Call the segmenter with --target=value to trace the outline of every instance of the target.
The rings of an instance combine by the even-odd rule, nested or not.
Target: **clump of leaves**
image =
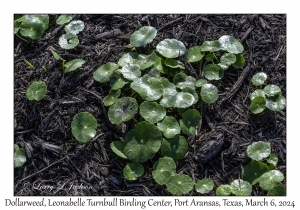
[[[256,89],[250,96],[251,101],[252,101],[250,105],[250,109],[252,113],[257,114],[262,112],[267,108],[272,111],[280,111],[284,109],[286,105],[286,100],[284,96],[282,96],[282,92],[280,88],[276,85],[271,84],[266,86],[262,89]],[[267,79],[267,75],[263,72],[259,72],[252,77],[252,84],[256,86],[260,86],[264,84],[264,83]]]
[[[26,92],[26,97],[27,95],[28,100],[34,100],[39,101],[43,99],[47,92],[47,86],[45,82],[43,81],[35,81],[37,82],[33,82],[28,88]]]
[[[85,26],[84,27],[84,22],[83,22],[80,20],[74,20],[64,27],[66,34],[64,34],[59,38],[59,42],[58,42],[61,48],[66,49],[72,49],[76,47],[79,43],[78,37],[77,34],[83,30]]]
[[[26,157],[24,149],[19,147],[18,145],[14,144],[14,168],[18,168],[22,166],[23,166],[26,161]]]

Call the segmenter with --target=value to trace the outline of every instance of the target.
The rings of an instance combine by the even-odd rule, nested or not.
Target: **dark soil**
[[[151,169],[156,159],[144,163],[145,173],[138,181],[127,181],[122,174],[127,161],[115,155],[110,148],[110,142],[123,139],[128,127],[112,125],[108,120],[107,111],[102,102],[103,97],[108,94],[109,86],[102,85],[94,81],[92,74],[98,67],[107,62],[116,62],[124,53],[125,46],[129,44],[129,36],[142,26],[151,25],[159,30],[152,46],[166,38],[174,38],[183,42],[187,48],[198,45],[207,40],[215,40],[224,34],[231,35],[241,41],[245,49],[243,54],[246,61],[244,68],[239,70],[229,69],[222,80],[218,83],[220,96],[215,104],[204,106],[201,110],[202,119],[196,135],[189,138],[189,153],[177,163],[177,173],[187,174],[196,181],[207,177],[213,179],[215,185],[228,184],[241,176],[241,167],[251,161],[246,154],[246,148],[253,142],[261,140],[271,144],[273,153],[279,157],[278,169],[286,175],[286,115],[285,110],[276,113],[266,110],[260,114],[254,115],[249,111],[250,102],[249,95],[256,89],[251,83],[251,77],[256,73],[262,71],[268,75],[267,83],[279,85],[286,96],[286,18],[285,14],[209,15],[194,14],[182,15],[177,14],[169,15],[137,15],[81,15],[74,17],[85,22],[85,29],[79,33],[80,44],[74,49],[66,51],[59,47],[58,39],[64,32],[64,28],[55,24],[58,15],[51,17],[49,27],[42,38],[27,43],[15,36],[14,49],[15,56],[14,67],[14,116],[18,124],[14,136],[14,143],[24,148],[28,159],[24,166],[14,171],[14,195],[19,196],[35,196],[39,195],[74,196],[79,195],[92,196],[153,195],[157,196],[170,195],[164,187],[156,184],[151,175]],[[95,116],[99,124],[96,137],[85,145],[79,144],[72,135],[70,127],[73,116],[82,111],[90,112]],[[48,88],[47,96],[39,102],[28,101],[26,97],[26,90],[31,83],[38,80],[46,81]],[[68,61],[77,58],[87,61],[77,73],[63,75],[61,62],[54,59],[50,50],[54,50]],[[254,187],[252,195],[267,195],[258,187]],[[22,60],[26,57],[36,68],[30,67]],[[194,74],[192,66],[187,66],[187,74]],[[54,186],[53,190],[41,188],[43,186]],[[199,195],[194,190],[188,195]],[[215,195],[214,189],[209,195]],[[71,186],[82,186],[77,189]],[[282,184],[286,186],[286,178]],[[46,66],[46,72],[41,66]]]

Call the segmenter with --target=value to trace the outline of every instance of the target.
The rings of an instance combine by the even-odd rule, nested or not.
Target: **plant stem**
[[[215,54],[216,53],[211,53],[213,54],[215,58],[218,62],[219,64],[219,61]]]
[[[24,41],[28,44],[29,42],[25,39],[21,37],[17,34],[15,34],[17,37]]]

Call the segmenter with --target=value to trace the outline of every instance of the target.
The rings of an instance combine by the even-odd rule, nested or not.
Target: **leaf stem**
[[[211,54],[213,54],[215,58],[218,62],[219,64],[219,61],[214,52]]]
[[[28,44],[29,42],[25,39],[21,37],[17,34],[15,34],[17,37],[24,41]]]

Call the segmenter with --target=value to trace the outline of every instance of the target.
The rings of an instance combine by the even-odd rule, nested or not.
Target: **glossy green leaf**
[[[142,54],[138,55],[137,59],[135,60],[134,61],[135,64],[139,65],[141,70],[151,67],[156,61],[157,56],[154,51],[152,53],[148,55],[144,55]]]
[[[220,43],[216,40],[212,41],[204,41],[200,47],[201,47],[201,51],[205,51],[214,52],[219,51],[221,48]]]
[[[258,96],[259,97],[255,97],[252,101],[250,105],[250,111],[255,114],[261,113],[264,110],[266,106],[266,99],[264,97]]]
[[[246,181],[240,180],[242,179],[237,179],[233,181],[230,186],[231,186],[231,190],[234,195],[239,196],[250,196],[252,192],[252,187],[250,183]]]
[[[177,86],[176,87],[181,89],[188,88],[195,89],[195,87],[196,79],[193,77],[185,75],[187,74],[181,73],[179,73],[175,75],[173,79],[173,83]]]
[[[270,144],[262,141],[258,141],[253,143],[247,147],[247,154],[250,158],[254,160],[259,161],[263,159],[268,157],[269,156],[271,152],[271,148]]]
[[[275,96],[266,98],[266,107],[269,109],[273,111],[280,111],[284,109],[286,105],[286,100],[284,96],[276,96],[278,95]]]
[[[109,95],[108,95],[103,98],[103,102],[105,106],[110,106],[116,102],[118,97],[120,96],[121,92],[121,90],[120,89],[116,90],[112,90],[112,88],[109,92]]]
[[[140,66],[136,64],[129,64],[124,66],[123,66],[121,70],[119,71],[122,73],[123,77],[131,81],[133,81],[141,76]]]
[[[69,50],[67,49],[72,49],[76,47],[79,43],[79,41],[77,35],[73,34],[63,34],[59,39],[59,44],[61,48],[65,49]]]
[[[127,159],[127,158],[124,153],[124,149],[125,145],[123,142],[117,141],[113,141],[110,145],[111,148],[113,152],[117,155],[122,158]]]
[[[256,89],[250,96],[251,101],[257,97],[261,97],[266,98],[265,92],[261,89]]]
[[[68,62],[64,65],[64,73],[68,73],[74,71],[82,66],[85,62],[84,60],[80,59],[75,59],[73,60],[72,60]]]
[[[153,168],[152,175],[155,181],[160,185],[165,185],[167,182],[170,176],[174,175],[176,172],[176,165],[173,159],[169,157],[164,157],[158,159],[153,166]]]
[[[270,190],[274,187],[278,185],[284,178],[284,177],[283,173],[278,170],[272,170],[270,171],[265,173],[260,177],[259,181],[259,185],[262,189],[266,190]]]
[[[129,97],[121,97],[123,98],[118,98],[115,103],[111,106],[109,108],[108,112],[108,116],[110,120],[113,124],[120,124],[123,122],[129,121],[131,119],[135,116],[138,111],[138,105],[136,99]]]
[[[128,180],[137,180],[138,177],[142,176],[144,172],[144,168],[142,164],[138,163],[130,163],[126,165],[123,171],[124,177]]]
[[[196,110],[195,109],[191,109],[182,114],[182,118],[180,121],[180,127],[183,133],[187,135],[192,135],[195,133],[196,129],[196,128],[199,124],[201,119],[200,113]]]
[[[161,72],[155,68],[151,68],[153,69],[149,69],[151,70],[147,72],[147,75],[151,77],[160,77],[161,76]]]
[[[47,15],[40,15],[34,14],[36,15],[24,15],[23,20],[19,26],[20,33],[24,36],[26,36],[32,39],[38,39],[43,36],[44,31],[48,28],[49,20],[49,16]]]
[[[258,161],[254,161],[256,162],[251,162],[247,164],[247,165],[243,167],[242,172],[242,178],[244,181],[248,181],[251,185],[255,185],[258,181],[260,176],[266,172],[269,171],[268,167],[265,163]]]
[[[156,126],[147,122],[143,121],[138,123],[137,123],[133,129],[126,133],[124,143],[125,141],[124,153],[126,157],[130,160],[134,162],[139,162],[141,163],[146,161],[149,159],[153,158],[155,154],[159,151],[161,145],[162,135],[161,133]]]
[[[199,180],[195,185],[195,187],[196,191],[200,193],[200,194],[204,194],[208,193],[212,190],[214,186],[214,182],[210,179],[206,178],[207,179]]]
[[[24,149],[19,147],[18,145],[14,144],[14,168],[18,168],[22,166],[23,166],[26,161],[26,157]]]
[[[267,75],[263,72],[258,72],[260,73],[256,73],[255,76],[254,74],[251,80],[253,85],[258,86],[262,85],[267,79]]]
[[[176,68],[185,69],[184,65],[181,61],[170,58],[166,58],[164,64],[169,67],[172,68]]]
[[[192,100],[194,101],[192,105],[196,104],[198,102],[199,98],[199,94],[196,92],[195,87],[194,85],[192,88],[188,87],[183,88],[182,91],[182,92],[191,94],[192,95],[194,99]]]
[[[114,71],[117,69],[118,69],[119,65],[111,62],[109,62],[107,63],[102,65],[98,68],[96,70],[93,74],[93,78],[97,81],[101,83],[109,82],[110,81]]]
[[[188,176],[183,174],[181,175],[178,174],[170,176],[166,184],[167,189],[171,194],[176,195],[182,195],[187,194],[191,191],[192,191],[194,187],[194,183],[191,177]]]
[[[238,54],[243,52],[244,48],[242,44],[237,40],[231,36],[229,35],[224,35],[218,39],[218,41],[220,44],[222,50],[225,50],[229,52],[229,53]]]
[[[147,121],[151,123],[155,123],[162,120],[166,115],[166,109],[161,105],[156,102],[152,102],[144,101],[144,102],[140,104],[140,115]]]
[[[157,124],[158,129],[163,132],[163,135],[167,138],[173,138],[175,135],[180,134],[181,129],[177,121],[174,117],[170,116],[166,116],[163,120],[162,122],[158,123]]]
[[[230,53],[226,53],[222,55],[220,59],[220,62],[225,65],[228,66],[229,66],[235,63],[236,61],[236,56],[234,54]]]
[[[232,64],[233,67],[238,69],[243,67],[245,63],[245,59],[244,59],[243,55],[239,54],[234,55],[236,56],[236,62]]]
[[[188,62],[190,63],[199,61],[203,58],[204,54],[201,51],[201,47],[199,46],[195,46],[190,48],[186,51],[186,52],[184,56],[187,61]]]
[[[26,97],[27,95],[28,100],[34,100],[39,101],[43,99],[47,92],[47,86],[45,82],[41,81],[35,81],[37,82],[33,82],[28,88],[26,92]]]
[[[160,72],[164,74],[168,74],[168,67],[164,65],[164,59],[160,58],[162,57],[157,56],[156,59],[155,63],[153,65],[154,69],[155,68]]]
[[[73,20],[75,21],[71,21],[68,25],[66,25],[64,29],[67,35],[68,34],[72,34],[76,35],[77,34],[83,30],[85,26],[84,27],[84,22],[80,20]]]
[[[138,30],[133,33],[130,38],[130,44],[135,47],[141,47],[146,45],[147,44],[151,43],[156,36],[157,34],[157,30],[153,27],[149,26],[146,26],[142,27]]]
[[[156,50],[162,55],[167,58],[175,58],[181,56],[182,56],[185,54],[186,48],[182,42],[175,39],[166,39],[158,43],[157,47],[156,45]]]
[[[213,61],[215,58],[216,57],[212,54],[207,54],[205,57],[206,61],[209,62]]]
[[[200,79],[196,81],[195,84],[196,87],[201,87],[206,84],[207,84],[207,80],[205,79]]]
[[[178,93],[175,88],[175,87],[174,85],[174,89],[169,89],[169,91],[165,91],[163,94],[163,97],[161,101],[160,102],[160,103],[163,107],[168,108],[175,106],[176,97]]]
[[[96,118],[91,114],[87,112],[82,112],[76,115],[75,115],[72,121],[71,126],[72,133],[76,140],[80,142],[81,143],[86,143],[90,141],[96,134],[96,130],[98,125],[97,122]]]
[[[112,90],[117,90],[122,88],[127,82],[127,81],[119,71],[114,71],[112,74],[110,81],[110,86]]]
[[[217,87],[213,86],[215,85],[210,84],[206,84],[202,86],[201,90],[200,95],[203,101],[209,104],[213,103],[218,100],[219,94],[218,96],[218,91]]]
[[[51,52],[56,60],[60,60],[65,61],[59,54],[52,50],[51,51]]]
[[[278,158],[277,155],[273,154],[270,154],[266,159],[267,162],[275,166],[276,166],[278,162]]]
[[[227,196],[231,194],[231,186],[226,184],[227,185],[220,185],[216,190],[216,196]]]
[[[270,97],[273,96],[278,96],[282,95],[282,93],[280,87],[279,87],[276,85],[268,85],[263,89],[266,95]]]
[[[185,92],[178,92],[175,96],[175,102],[174,107],[181,108],[185,108],[189,107],[195,103],[196,99],[191,93]]]
[[[219,65],[224,71],[228,69],[230,67],[222,63],[218,63],[217,65]]]
[[[63,25],[71,21],[73,17],[71,16],[73,15],[67,14],[63,14],[61,15],[60,15],[56,21],[56,24],[61,25]]]
[[[177,161],[183,158],[185,158],[184,157],[188,151],[188,143],[184,137],[179,135],[177,135],[172,138],[169,138],[163,139],[161,146],[161,154],[164,156],[170,157],[175,161]]]
[[[137,60],[139,56],[139,54],[134,52],[130,52],[125,54],[119,59],[118,64],[118,65],[122,67],[129,64],[136,64]]]
[[[280,186],[276,186],[274,187],[270,190],[268,191],[267,196],[286,196],[286,189],[284,187]]]
[[[221,80],[219,79],[223,78],[224,74],[224,70],[219,65],[215,64],[209,64],[204,68],[203,73],[205,78],[209,80]]]

